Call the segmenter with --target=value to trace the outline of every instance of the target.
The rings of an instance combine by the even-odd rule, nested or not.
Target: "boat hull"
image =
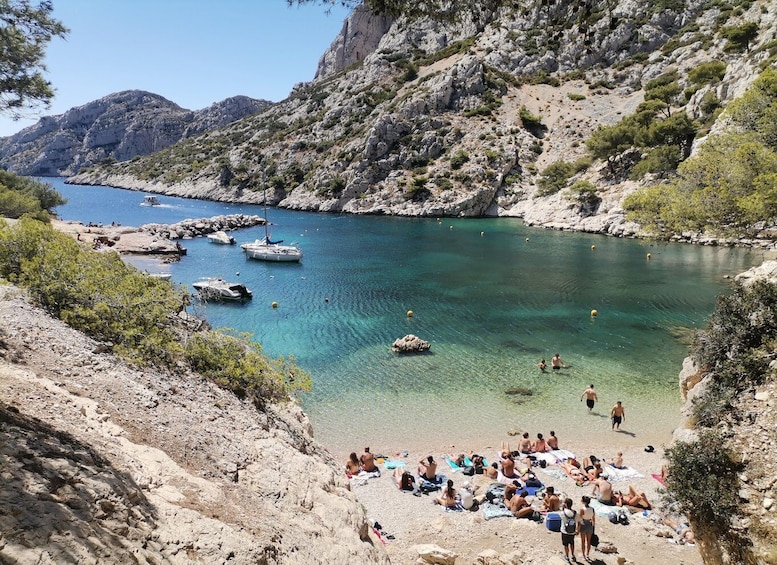
[[[246,248],[245,251],[247,258],[257,260],[275,262],[299,262],[302,257],[302,253],[297,250],[285,250],[266,248],[268,249]]]

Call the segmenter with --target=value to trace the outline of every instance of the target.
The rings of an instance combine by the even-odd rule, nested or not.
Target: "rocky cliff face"
[[[726,439],[726,445],[742,464],[743,469],[738,475],[739,486],[736,518],[731,525],[733,531],[749,544],[743,555],[753,555],[756,563],[773,563],[777,531],[777,464],[774,455],[777,442],[777,362],[773,359],[769,365],[769,376],[764,383],[750,389],[732,399],[727,416],[721,419],[716,428]],[[684,362],[680,377],[680,388],[684,402],[681,425],[674,432],[674,441],[683,442],[694,441],[699,436],[692,415],[693,402],[702,396],[706,387],[711,386],[711,376],[706,376],[689,356]],[[765,280],[777,286],[777,261],[768,261],[737,276],[737,281],[746,287],[758,280]],[[700,550],[706,563],[739,565],[742,558],[726,552],[719,543],[704,544]],[[695,531],[701,533],[705,530],[704,524],[692,524]],[[772,347],[770,359],[777,357],[777,351]]]
[[[301,210],[421,216],[517,216],[534,225],[632,236],[639,227],[626,222],[620,202],[640,184],[627,178],[629,154],[607,166],[599,162],[575,174],[564,189],[550,196],[540,196],[536,182],[541,172],[556,161],[572,162],[586,155],[585,140],[601,125],[610,125],[631,114],[644,99],[643,83],[674,70],[689,97],[683,111],[694,117],[706,116],[702,101],[713,98],[723,105],[742,92],[774,55],[772,31],[777,25],[777,4],[763,0],[744,3],[736,9],[700,0],[660,3],[598,0],[549,2],[535,0],[518,9],[504,11],[486,26],[444,25],[427,21],[388,21],[359,11],[352,16],[321,62],[317,80],[297,86],[288,99],[256,115],[133,163],[96,168],[73,178],[74,182],[105,184],[186,196],[253,202],[264,190],[280,206]],[[757,21],[760,30],[747,52],[730,51],[721,29]],[[692,89],[687,73],[704,62],[725,61],[727,70],[721,80]],[[588,180],[596,186],[596,198],[587,203],[568,188],[577,180]]]
[[[0,164],[17,174],[45,176],[69,176],[83,168],[105,160],[124,161],[161,150],[179,141],[223,126],[268,107],[272,103],[243,96],[232,97],[197,111],[186,110],[160,96],[142,91],[125,91],[112,94],[90,103],[70,110],[61,115],[44,117],[37,123],[12,136],[0,139]]]
[[[277,406],[260,411],[196,376],[131,368],[98,348],[97,344],[30,305],[19,290],[7,285],[0,289],[0,454],[0,563],[240,563],[281,564],[340,563],[344,564],[389,563],[380,542],[372,539],[363,508],[359,505],[339,467],[314,439],[306,415],[295,405]]]

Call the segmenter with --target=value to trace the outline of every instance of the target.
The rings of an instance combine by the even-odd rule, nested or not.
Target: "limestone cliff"
[[[735,396],[726,410],[716,422],[715,428],[725,440],[726,447],[733,453],[743,469],[738,473],[737,509],[730,526],[734,539],[742,540],[738,548],[714,540],[710,543],[701,543],[700,551],[705,563],[712,564],[739,565],[743,563],[774,563],[774,549],[777,545],[777,460],[774,455],[777,442],[777,350],[773,342],[765,353],[769,361],[767,373],[762,382]],[[673,435],[676,442],[696,441],[700,430],[693,417],[693,404],[702,398],[707,387],[713,386],[713,376],[703,370],[690,357],[685,360],[680,377],[680,386],[684,402],[682,422]],[[746,287],[761,279],[777,286],[777,261],[768,261],[737,276],[737,281]],[[698,538],[704,540],[705,524],[691,523]],[[760,312],[758,317],[771,316],[772,328],[777,314],[773,309],[769,312]],[[708,472],[716,473],[714,468]]]
[[[198,111],[187,110],[158,95],[142,91],[132,90],[112,94],[79,107],[73,108],[61,115],[44,117],[35,124],[11,136],[0,139],[0,163],[7,169],[22,175],[53,176],[67,176],[76,173],[82,168],[104,161],[124,161],[161,150],[179,141],[223,126],[268,107],[272,103],[243,96],[235,96]]]
[[[340,468],[314,439],[306,416],[296,405],[274,406],[261,412],[196,375],[142,370],[124,364],[88,338],[30,305],[20,290],[6,284],[0,292],[0,563],[228,563],[288,564],[339,563],[346,564],[389,563],[382,546],[370,537],[371,529]]]
[[[713,98],[724,106],[756,77],[762,65],[774,63],[773,30],[777,24],[777,4],[764,0],[742,3],[736,9],[702,0],[670,2],[535,0],[513,10],[505,10],[486,25],[445,25],[428,21],[386,20],[356,11],[323,58],[315,81],[298,85],[286,100],[260,113],[135,162],[96,168],[78,175],[72,182],[105,184],[171,194],[255,203],[265,189],[274,203],[291,209],[372,214],[435,216],[517,216],[534,225],[632,236],[639,227],[625,221],[621,201],[640,184],[627,178],[628,154],[609,167],[599,162],[569,179],[569,184],[585,178],[596,186],[597,198],[584,203],[568,189],[538,198],[537,176],[549,165],[560,160],[572,162],[586,155],[585,141],[599,125],[611,125],[633,112],[644,99],[643,83],[675,69],[688,98],[683,110],[695,118],[715,120],[702,101]],[[721,29],[756,21],[759,32],[747,51],[731,51]],[[687,73],[703,63],[720,60],[727,65],[723,79],[692,89]]]

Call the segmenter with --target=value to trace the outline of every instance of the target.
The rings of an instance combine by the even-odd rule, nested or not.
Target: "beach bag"
[[[591,537],[590,544],[593,547],[598,547],[599,543],[599,536],[595,533],[593,533]]]
[[[623,512],[619,515],[618,519],[618,523],[622,524],[623,525],[627,525],[629,524],[629,520],[627,515]]]
[[[569,517],[565,512],[563,513],[564,519],[564,529],[566,533],[570,534],[574,534],[576,530],[576,511],[573,511],[572,517]]]

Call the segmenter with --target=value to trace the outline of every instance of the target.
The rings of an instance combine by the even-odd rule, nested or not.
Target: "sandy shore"
[[[394,486],[390,471],[384,470],[380,479],[352,479],[352,487],[359,500],[367,509],[368,517],[382,525],[386,549],[394,564],[415,564],[418,553],[413,546],[431,543],[458,554],[457,563],[478,563],[478,555],[487,550],[492,550],[503,556],[516,551],[521,563],[564,563],[560,534],[547,530],[544,524],[504,517],[485,520],[482,512],[446,512],[439,506],[432,504],[433,495],[414,496],[400,491]],[[613,482],[614,489],[627,491],[629,485],[646,494],[655,509],[646,516],[638,513],[632,514],[630,525],[611,524],[606,517],[597,516],[596,529],[603,545],[610,544],[617,549],[617,553],[606,554],[595,550],[590,554],[594,563],[613,565],[626,562],[674,565],[698,565],[701,559],[696,547],[678,544],[670,529],[661,524],[661,485],[650,473],[659,473],[663,462],[663,450],[658,445],[652,454],[639,447],[594,449],[588,444],[568,442],[560,446],[571,451],[580,458],[593,454],[611,461],[619,449],[623,451],[625,464],[638,472],[642,477]],[[457,489],[467,482],[477,486],[476,497],[492,482],[482,476],[468,477],[444,464],[445,451],[411,451],[406,455],[382,453],[402,462],[415,473],[419,459],[431,454],[440,462],[439,472],[454,480]],[[578,486],[570,479],[553,477],[555,466],[548,466],[547,471],[535,467],[538,477],[547,485],[553,485],[562,498],[570,496],[578,509],[582,495],[591,495],[592,485]],[[483,453],[490,462],[496,459],[497,447],[483,446],[475,452]],[[577,558],[583,563],[578,538],[576,544]],[[458,448],[450,448],[449,453],[459,453]],[[517,438],[512,438],[511,449],[516,443]],[[380,454],[380,450],[373,447],[372,452]],[[385,539],[390,534],[394,539]]]

